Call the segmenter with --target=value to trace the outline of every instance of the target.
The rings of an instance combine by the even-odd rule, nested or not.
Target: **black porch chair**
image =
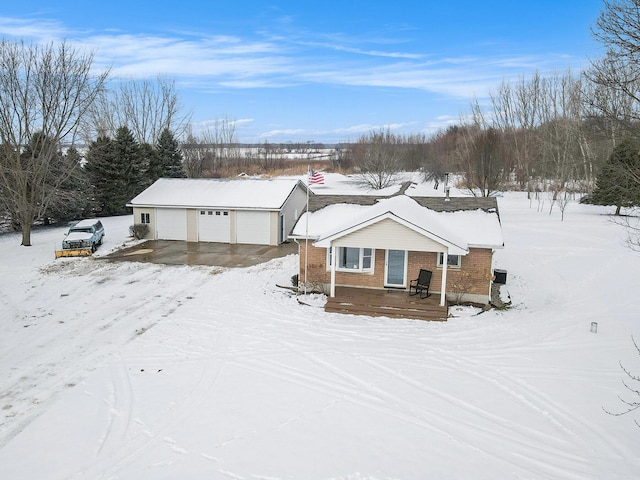
[[[427,298],[429,295],[430,297],[429,288],[432,275],[432,271],[420,269],[419,275],[417,279],[410,281],[409,295],[418,295],[419,293],[421,299]]]

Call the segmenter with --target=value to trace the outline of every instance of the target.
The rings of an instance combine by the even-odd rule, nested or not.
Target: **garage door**
[[[157,229],[158,239],[167,240],[187,240],[187,224],[186,209],[157,209]]]
[[[269,245],[270,241],[270,212],[252,211],[236,211],[236,229],[237,243],[254,244],[260,244]]]
[[[213,242],[230,243],[230,218],[229,211],[213,210],[198,210],[198,240],[204,242]]]

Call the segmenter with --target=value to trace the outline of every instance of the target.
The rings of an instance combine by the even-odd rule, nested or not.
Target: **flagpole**
[[[305,239],[305,261],[304,284],[304,295],[307,296],[307,281],[308,259],[308,237],[309,215],[309,194],[310,172],[310,166],[308,166],[307,178],[306,199],[306,216]]]

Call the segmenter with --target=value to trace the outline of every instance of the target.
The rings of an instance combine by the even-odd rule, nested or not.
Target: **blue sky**
[[[482,101],[504,79],[530,76],[536,69],[543,74],[571,69],[576,73],[601,53],[589,30],[602,10],[602,0],[537,0],[384,1],[247,1],[239,0],[211,1],[47,1],[31,0],[27,2],[4,2],[0,9],[0,35],[7,39],[23,38],[31,42],[66,40],[94,52],[97,68],[111,67],[111,78],[155,78],[159,73],[175,78],[185,109],[191,112],[195,130],[219,117],[234,119],[239,140],[249,142],[313,141],[324,142],[355,141],[362,134],[385,127],[399,133],[432,133],[465,115],[474,96]]]

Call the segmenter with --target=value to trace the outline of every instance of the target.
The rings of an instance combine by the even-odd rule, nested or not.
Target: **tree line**
[[[418,134],[403,135],[384,129],[363,134],[356,141],[335,145],[327,156],[316,142],[273,144],[267,141],[248,147],[238,141],[235,121],[225,116],[195,133],[172,80],[164,77],[106,83],[110,72],[92,73],[93,57],[65,43],[42,45],[0,41],[0,212],[22,231],[22,245],[30,245],[30,231],[34,221],[63,220],[81,215],[112,215],[126,212],[126,203],[161,176],[214,177],[251,169],[253,173],[281,168],[294,150],[306,160],[324,160],[337,170],[355,172],[373,189],[388,187],[399,171],[419,170],[437,185],[449,173],[456,173],[472,195],[487,196],[510,187],[530,192],[550,191],[554,201],[575,191],[588,193],[592,201],[617,206],[616,210],[640,205],[640,79],[640,3],[636,0],[608,1],[592,31],[607,53],[578,75],[569,71],[550,75],[537,73],[500,84],[484,105],[475,100],[460,121],[432,135]]]
[[[22,234],[21,245],[31,245],[31,229],[35,221],[60,221],[84,216],[126,214],[126,203],[160,176],[184,176],[182,153],[175,132],[185,127],[186,117],[180,115],[178,98],[173,83],[160,76],[157,80],[124,81],[114,88],[107,88],[108,71],[97,74],[92,72],[93,56],[65,43],[38,45],[2,40],[0,44],[0,215]],[[78,144],[89,144],[88,151],[80,153]]]

